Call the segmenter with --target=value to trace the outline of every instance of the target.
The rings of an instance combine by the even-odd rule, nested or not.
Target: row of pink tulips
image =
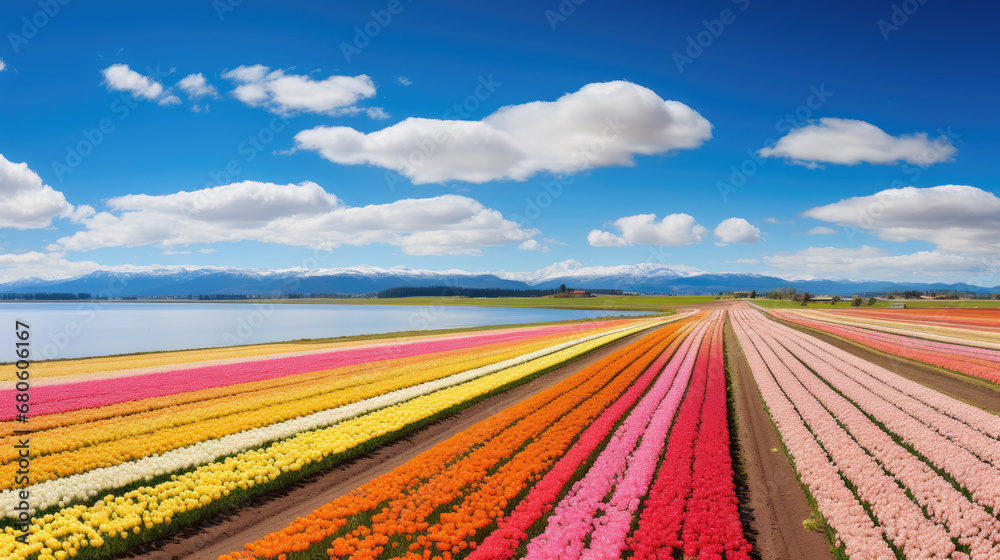
[[[581,464],[605,439],[611,430],[625,412],[632,407],[664,368],[667,362],[682,344],[684,337],[680,337],[664,352],[624,394],[595,421],[587,429],[570,449],[531,489],[508,516],[497,520],[498,528],[488,535],[473,553],[468,556],[469,560],[503,560],[513,556],[517,548],[528,536],[526,531],[536,522],[551,511],[553,503]]]
[[[1000,383],[1000,351],[948,343],[931,341],[919,338],[919,333],[913,333],[917,338],[896,334],[880,332],[874,329],[840,325],[810,320],[794,313],[784,312],[775,314],[782,318],[799,324],[824,331],[890,354],[938,366],[990,381],[994,383]]]
[[[129,378],[128,384],[114,378],[39,386],[32,389],[33,415],[52,414],[192,391],[248,382],[258,381],[376,361],[469,348],[485,344],[519,341],[541,336],[579,330],[584,325],[572,324],[540,328],[524,328],[501,332],[477,333],[440,340],[386,343],[354,348],[346,348],[311,354],[253,360],[251,365],[246,362],[189,368],[137,375]],[[16,411],[12,408],[0,410],[0,420],[12,420]],[[13,389],[0,391],[0,398],[13,402]]]
[[[765,327],[782,330],[782,341],[791,348],[800,359],[806,359],[812,369],[822,368],[821,375],[844,395],[888,428],[939,468],[944,470],[970,492],[976,501],[995,509],[1000,508],[1000,488],[993,482],[1000,479],[1000,470],[986,458],[997,456],[998,441],[898,390],[888,387],[846,362],[841,361],[822,344],[814,340],[805,341],[799,337],[804,335],[786,327],[772,326],[762,323]]]
[[[751,368],[756,385],[797,471],[802,482],[808,489],[827,522],[836,534],[836,542],[852,560],[887,560],[896,556],[883,537],[883,532],[868,514],[855,494],[847,487],[838,469],[831,461],[782,388],[781,370],[774,372],[764,358],[773,355],[754,331],[756,325],[750,324],[751,313],[737,310],[732,315],[732,324],[745,356]]]
[[[683,527],[684,555],[705,560],[745,560],[749,558],[750,547],[743,535],[743,528],[740,522],[730,447],[726,401],[725,360],[722,341],[723,326],[720,322],[713,334],[707,369],[707,384],[693,466],[693,492],[686,509],[686,516]]]
[[[595,552],[584,555],[585,542],[596,529],[595,517],[599,511],[614,514],[617,508],[602,501],[620,483],[624,482],[626,470],[634,465],[645,470],[650,455],[654,464],[660,448],[648,449],[655,441],[662,445],[674,413],[687,385],[707,324],[703,322],[694,334],[686,339],[677,354],[646,395],[616,431],[585,476],[577,482],[555,508],[543,533],[528,543],[526,559],[583,558],[592,556]],[[625,534],[616,539],[592,538],[599,551],[610,551],[608,547],[623,546]],[[652,429],[663,434],[645,436],[654,417],[659,419]],[[641,437],[646,445],[637,451],[636,446]],[[629,512],[625,529],[631,524],[631,512]],[[615,522],[611,531],[616,531],[619,523]],[[618,557],[618,550],[614,550],[614,557]],[[640,458],[633,456],[641,451]]]
[[[886,539],[904,552],[906,558],[925,560],[947,558],[956,550],[944,527],[928,520],[918,506],[906,496],[905,491],[849,433],[838,424],[838,420],[812,395],[802,381],[822,383],[791,354],[774,339],[775,333],[764,318],[755,322],[751,340],[756,344],[769,368],[812,432],[843,476],[852,483],[859,498],[866,503],[885,534]]]
[[[982,506],[997,507],[997,494],[988,481],[998,479],[1000,472],[987,461],[996,455],[996,439],[987,434],[996,431],[996,418],[916,384],[793,329],[779,325],[754,311],[738,311],[734,325],[747,353],[762,391],[771,376],[821,443],[842,474],[850,479],[884,530],[887,538],[910,558],[969,558],[955,549],[954,542],[969,548],[973,558],[995,558],[1000,556],[1000,523]],[[901,439],[973,495],[972,502],[952,486],[950,481],[937,474],[926,462],[893,441],[886,429]],[[835,528],[840,512],[824,509],[820,508]],[[804,482],[807,477],[793,452]],[[912,499],[902,493],[905,487]],[[983,421],[994,425],[984,428]]]
[[[854,403],[835,391],[802,364],[801,359],[813,370],[842,390],[843,379],[831,370],[845,366],[834,357],[819,359],[810,357],[803,347],[798,345],[782,332],[779,343],[777,338],[771,337],[766,341],[774,352],[789,366],[796,378],[850,433],[853,438],[876,459],[881,466],[909,491],[918,504],[926,510],[931,519],[938,519],[945,527],[949,536],[970,549],[974,558],[1000,558],[1000,523],[981,506],[970,501],[943,477],[936,474],[929,465],[892,440],[891,436],[866,416]]]

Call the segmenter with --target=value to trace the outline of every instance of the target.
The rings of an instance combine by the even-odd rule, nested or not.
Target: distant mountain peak
[[[761,292],[777,288],[795,288],[812,292],[843,295],[913,289],[926,290],[973,289],[982,292],[1000,291],[996,288],[973,287],[962,284],[934,284],[881,281],[851,281],[834,278],[819,279],[809,276],[779,277],[750,273],[711,273],[688,266],[658,263],[641,263],[633,265],[588,266],[571,259],[532,271],[516,272],[472,272],[456,269],[436,271],[396,266],[387,269],[369,265],[307,269],[302,267],[278,269],[218,266],[168,265],[124,265],[102,268],[88,274],[26,278],[0,284],[0,293],[90,293],[95,295],[134,296],[220,295],[229,294],[268,295],[295,293],[368,293],[401,286],[425,287],[446,285],[466,288],[555,289],[563,284],[578,289],[617,289],[647,293],[716,294],[720,292],[754,290]]]

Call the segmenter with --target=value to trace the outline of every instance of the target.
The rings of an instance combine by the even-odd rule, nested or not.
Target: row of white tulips
[[[683,314],[658,321],[587,336],[493,364],[459,373],[451,376],[402,389],[333,409],[199,443],[142,459],[38,484],[26,488],[31,496],[32,514],[54,505],[64,507],[74,500],[85,500],[96,497],[100,493],[214,461],[220,457],[293,436],[302,432],[321,428],[451,386],[459,384],[552,354],[562,350],[600,339],[605,343],[621,338],[650,326],[675,321],[687,315]],[[4,516],[14,517],[18,490],[0,491],[0,511]]]

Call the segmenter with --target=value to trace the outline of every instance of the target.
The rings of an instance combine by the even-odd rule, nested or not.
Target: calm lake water
[[[613,315],[643,315],[647,312],[477,307],[339,305],[309,304],[197,303],[82,302],[0,302],[0,328],[7,333],[0,340],[0,362],[15,361],[15,320],[30,324],[31,356],[33,360],[86,357],[149,351],[175,350],[390,332],[526,323],[591,318]]]

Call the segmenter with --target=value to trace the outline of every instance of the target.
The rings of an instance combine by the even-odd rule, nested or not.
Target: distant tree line
[[[91,299],[91,293],[56,293],[36,292],[34,293],[6,293],[0,294],[0,300],[7,301],[32,300],[65,301],[86,300]]]
[[[376,294],[376,298],[429,297],[459,297],[482,298],[520,297],[543,297],[565,292],[565,289],[521,289],[499,288],[472,288],[441,286],[432,286],[428,287],[396,287],[383,290]],[[610,295],[622,295],[623,291],[619,289],[594,289],[585,291],[593,294]]]
[[[368,299],[376,297],[374,292],[366,293],[317,292],[312,292],[308,293],[270,294],[201,294],[194,298],[188,295],[188,299],[196,299],[202,301],[248,300],[259,299],[318,299],[322,298],[351,299],[355,298],[360,299]]]

